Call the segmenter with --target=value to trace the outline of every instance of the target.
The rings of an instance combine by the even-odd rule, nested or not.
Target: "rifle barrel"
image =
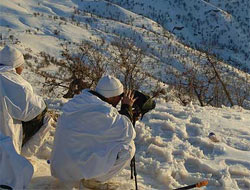
[[[192,189],[193,188],[206,186],[208,183],[208,181],[206,180],[204,181],[202,181],[198,183],[190,185],[175,189],[173,190],[183,190]]]

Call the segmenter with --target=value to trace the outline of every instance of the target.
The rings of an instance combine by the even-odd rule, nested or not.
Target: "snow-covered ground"
[[[120,36],[132,38],[138,46],[144,49],[149,57],[153,57],[160,61],[160,70],[163,71],[162,80],[166,78],[165,67],[169,64],[178,69],[181,64],[192,64],[201,53],[180,42],[183,41],[193,47],[207,41],[212,34],[219,40],[215,50],[223,57],[239,63],[243,67],[249,67],[249,13],[244,12],[249,9],[249,1],[245,0],[240,3],[228,1],[204,0],[182,2],[178,0],[166,1],[160,0],[144,1],[144,4],[137,0],[120,1],[116,0],[103,1],[89,0],[0,0],[0,48],[6,43],[15,45],[25,54],[29,54],[33,57],[29,62],[34,65],[39,64],[39,53],[43,51],[60,59],[61,43],[68,41],[72,42],[89,41],[96,43],[103,40],[108,44]],[[136,164],[139,190],[161,190],[172,189],[195,183],[207,179],[210,183],[202,189],[213,190],[246,190],[250,188],[250,112],[239,107],[225,108],[200,107],[192,104],[184,107],[174,102],[167,102],[163,99],[157,99],[157,105],[155,109],[144,116],[143,121],[137,122],[136,129],[137,133],[136,142],[137,149],[136,154]],[[53,144],[54,128],[42,148],[32,160],[36,171],[29,186],[29,190],[62,189],[66,186],[51,176],[48,162]],[[67,100],[61,99],[49,98],[41,93],[41,86],[36,85],[43,80],[26,68],[23,75],[32,85],[36,93],[43,95],[51,110],[59,111]],[[120,190],[127,190],[134,189],[134,180],[130,180],[130,168],[129,166],[118,176],[113,179],[121,183]],[[212,131],[220,142],[211,141],[208,137]],[[215,31],[207,34],[207,29]],[[224,44],[224,49],[219,48]]]
[[[145,115],[142,121],[137,122],[136,127],[137,136],[136,139],[136,162],[138,185],[140,190],[163,190],[176,188],[206,180],[210,183],[202,189],[211,190],[246,190],[250,188],[250,112],[239,107],[227,108],[202,107],[191,104],[185,107],[181,106],[174,102],[166,102],[162,99],[157,99],[157,105],[155,109]],[[54,130],[34,160],[36,171],[30,184],[29,189],[61,189],[66,186],[50,176],[49,164],[47,162],[52,147]],[[120,190],[134,189],[134,180],[130,180],[130,167],[128,166],[123,172],[112,180],[120,182]],[[59,110],[66,100],[60,99],[48,101],[50,107]],[[213,142],[208,136],[212,131],[220,142]]]

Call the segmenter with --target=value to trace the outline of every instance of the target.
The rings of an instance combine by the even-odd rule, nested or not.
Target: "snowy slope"
[[[203,1],[155,0],[147,1],[129,0],[123,1],[113,0],[105,1],[83,0],[0,0],[0,47],[6,43],[15,45],[25,54],[32,55],[31,63],[35,65],[39,63],[40,52],[46,52],[60,59],[61,44],[67,41],[73,42],[88,41],[98,43],[104,39],[107,45],[121,36],[133,39],[137,45],[145,50],[149,58],[157,59],[160,63],[160,68],[151,72],[163,71],[162,75],[157,76],[164,80],[167,76],[163,75],[168,64],[180,70],[182,63],[191,65],[199,60],[200,52],[190,47],[202,48],[211,47],[211,35],[216,37],[212,45],[212,49],[226,59],[231,59],[232,65],[236,62],[242,67],[249,67],[249,23],[248,16],[249,1]],[[238,107],[217,109],[210,107],[202,108],[198,106],[191,105],[183,107],[174,102],[166,102],[162,99],[158,99],[156,109],[146,115],[142,121],[137,124],[136,129],[137,133],[136,142],[137,146],[136,161],[138,176],[139,189],[149,190],[154,189],[162,190],[175,188],[194,183],[206,179],[210,181],[205,189],[212,190],[250,189],[250,152],[249,112]],[[54,130],[32,162],[37,168],[30,185],[28,189],[61,189],[66,186],[50,176],[48,160],[52,149]],[[134,181],[130,179],[130,169],[129,167],[113,180],[122,182],[120,189],[134,189]],[[42,96],[40,86],[36,85],[43,80],[29,70],[25,70],[24,76],[33,86],[35,91]],[[44,94],[50,109],[60,111],[61,107],[68,100],[49,98]],[[207,138],[210,132],[214,132],[220,141],[216,143]]]
[[[230,2],[226,0],[222,1],[216,0],[207,1],[201,0],[191,0],[187,1],[177,0],[144,0],[146,1],[134,0],[123,1],[117,0],[109,0],[109,1],[117,4],[131,11],[149,18],[155,21],[174,34],[183,42],[193,47],[199,48],[204,51],[210,51],[234,65],[241,65],[242,68],[250,68],[249,61],[250,60],[249,53],[249,47],[250,35],[249,31],[250,27],[250,18],[249,14],[250,2],[246,0]]]
[[[155,189],[160,190],[171,189],[195,183],[204,180],[208,180],[210,184],[204,189],[211,190],[246,190],[250,188],[250,125],[249,112],[239,107],[229,108],[221,108],[221,109],[209,107],[204,108],[190,104],[186,107],[181,106],[174,102],[170,102],[166,103],[163,99],[158,99],[156,109],[145,115],[142,121],[138,122],[136,126],[137,137],[136,138],[136,164],[139,189],[150,190]],[[49,153],[52,147],[53,137],[53,130],[51,135],[35,159],[35,163],[37,170],[30,185],[30,189],[60,189],[65,186],[54,178],[50,176],[49,167],[46,161],[49,157]],[[122,173],[112,180],[121,182],[120,190],[129,189],[134,189],[134,181],[130,179],[130,167],[128,166]],[[62,98],[57,100],[48,101],[50,107],[59,110],[65,101]],[[207,136],[211,132],[215,133],[219,142],[213,142]]]
[[[43,51],[55,56],[59,56],[60,44],[66,41],[77,42],[84,40],[88,40],[94,42],[100,41],[103,39],[108,43],[116,40],[119,36],[131,38],[135,41],[137,45],[145,50],[149,56],[151,56],[160,61],[163,68],[166,65],[172,65],[177,68],[183,63],[192,64],[185,57],[189,57],[194,60],[198,57],[201,53],[184,45],[171,33],[172,29],[164,29],[160,22],[157,23],[154,19],[149,19],[145,16],[136,14],[117,5],[109,3],[106,1],[36,1],[32,0],[28,1],[12,1],[2,0],[0,5],[1,22],[0,20],[1,38],[5,41],[9,41],[9,43],[17,43],[26,54],[30,49],[32,55],[37,56],[39,52]],[[154,4],[160,6],[162,5]]]

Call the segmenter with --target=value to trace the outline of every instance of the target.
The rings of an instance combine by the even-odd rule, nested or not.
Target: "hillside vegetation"
[[[173,95],[182,103],[196,101],[203,105],[209,104],[218,106],[239,104],[247,107],[249,98],[248,74],[250,66],[249,49],[250,36],[249,29],[249,15],[248,11],[249,1],[214,1],[193,0],[186,2],[179,0],[153,0],[149,1],[129,0],[124,1],[116,0],[101,1],[91,0],[76,0],[60,1],[54,0],[46,1],[36,0],[24,1],[15,1],[2,0],[0,4],[1,15],[0,26],[0,39],[1,45],[8,43],[16,44],[22,49],[29,64],[31,73],[26,73],[27,78],[32,77],[35,72],[41,74],[42,69],[44,80],[36,81],[45,86],[48,78],[57,75],[61,66],[55,63],[61,60],[66,61],[62,53],[66,47],[72,54],[81,44],[90,43],[103,56],[105,61],[113,59],[109,64],[114,65],[114,58],[118,51],[114,43],[126,41],[132,42],[135,47],[141,50],[144,56],[139,70],[153,80],[153,83],[161,88],[172,87],[179,91]],[[67,92],[72,81],[72,73],[63,73],[60,79],[66,84],[61,84],[57,77],[53,79],[60,90],[59,96]],[[211,70],[210,55],[214,55],[212,63],[216,63],[215,69]],[[228,98],[225,88],[231,93],[240,91],[240,94],[233,94]],[[115,71],[107,67],[106,73]],[[213,94],[207,98],[202,94]],[[233,99],[233,104],[227,99]],[[153,90],[158,87],[149,87]],[[218,78],[216,71],[220,74]],[[49,59],[43,56],[48,55]],[[50,72],[46,76],[45,72]],[[147,88],[142,85],[142,89]]]

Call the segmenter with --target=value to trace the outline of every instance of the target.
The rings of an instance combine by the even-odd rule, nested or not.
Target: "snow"
[[[186,8],[178,6],[178,1],[145,1],[143,7],[138,0],[129,1],[111,0],[107,1],[67,0],[63,1],[55,0],[46,1],[38,0],[0,0],[0,36],[4,39],[0,41],[0,47],[5,43],[16,43],[10,39],[11,34],[17,41],[16,46],[24,53],[29,53],[39,60],[39,53],[43,51],[60,59],[61,43],[66,41],[77,42],[84,40],[95,42],[103,38],[107,43],[117,40],[117,36],[129,37],[134,39],[139,47],[147,47],[148,59],[153,57],[160,61],[161,65],[159,69],[165,71],[166,65],[170,64],[177,69],[181,68],[181,63],[192,64],[200,55],[198,51],[191,51],[191,48],[181,43],[177,36],[185,36],[185,42],[200,43],[202,35],[195,36],[193,30],[205,31],[211,26],[206,24],[207,19],[211,20],[218,17],[218,24],[223,26],[217,30],[221,31],[228,27],[233,26],[231,30],[227,29],[226,33],[234,40],[233,45],[240,53],[226,48],[218,50],[224,58],[230,57],[237,58],[240,64],[249,66],[249,57],[242,59],[244,51],[249,54],[249,34],[242,31],[248,31],[249,25],[243,23],[240,28],[238,22],[243,21],[246,17],[240,10],[248,6],[243,5],[228,7],[228,1],[190,1]],[[184,107],[173,101],[166,102],[164,99],[158,98],[156,108],[145,115],[143,119],[136,124],[136,163],[138,184],[140,190],[161,190],[177,188],[204,180],[208,180],[209,184],[202,189],[213,190],[246,190],[250,188],[250,111],[236,106],[231,108],[227,107],[220,108],[206,107],[201,107],[192,103]],[[48,162],[53,145],[55,129],[53,129],[40,150],[31,160],[35,168],[35,173],[29,186],[29,190],[62,189],[66,188],[69,184],[64,184],[51,176]],[[43,80],[29,70],[25,70],[23,75],[32,85],[36,93],[43,95],[50,109],[61,114],[61,108],[68,100],[61,98],[52,98],[42,94],[42,87],[38,82]],[[129,166],[113,179],[121,184],[120,190],[135,189],[134,180],[130,180],[130,168]],[[190,11],[194,18],[199,18],[204,21],[201,28],[192,28],[192,24],[196,25],[195,21],[175,19],[177,13],[187,18]],[[175,26],[187,26],[183,31],[175,30],[175,34],[169,32]],[[208,136],[212,131],[220,142],[213,142]],[[169,14],[165,21],[165,25],[160,25],[161,15]],[[216,14],[202,15],[211,9],[220,10]],[[79,14],[74,14],[75,22],[70,18],[77,9],[81,10]],[[200,7],[200,11],[194,11],[194,5]],[[221,34],[220,40],[227,43]],[[238,15],[239,21],[233,22]],[[128,4],[124,2],[133,2],[136,4]],[[61,31],[57,36],[55,30]],[[231,12],[234,7],[237,11]],[[33,59],[32,64],[37,64]],[[152,13],[157,13],[159,17]],[[211,24],[216,25],[216,21]]]
[[[249,57],[246,49],[249,49],[249,8],[250,6],[249,1],[242,1],[236,0],[234,3],[226,0],[221,1],[215,0],[192,0],[188,1],[174,0],[164,1],[166,0],[145,0],[142,2],[139,0],[129,0],[125,1],[115,0],[109,0],[109,2],[116,3],[122,7],[127,9],[135,13],[140,14],[155,21],[157,21],[166,29],[170,31],[181,39],[181,41],[193,47],[194,46],[201,48],[206,51],[213,52],[223,59],[227,60],[232,59],[236,63],[240,63],[249,67]],[[180,30],[172,30],[176,27],[184,27]],[[239,50],[239,52],[235,54],[234,50],[235,48]],[[231,55],[234,51],[234,56]],[[211,1],[213,3],[207,3]]]
[[[139,189],[145,190],[156,189],[160,190],[177,188],[204,180],[209,180],[208,186],[204,189],[210,190],[215,189],[221,190],[236,189],[250,189],[250,125],[249,110],[245,110],[239,107],[227,108],[202,107],[191,104],[185,107],[180,105],[175,102],[166,102],[162,99],[157,99],[157,105],[155,109],[144,116],[143,120],[137,122],[136,127],[137,136],[136,139],[136,162],[137,176]],[[47,162],[52,148],[54,129],[51,134],[33,162],[37,168],[30,185],[28,189],[51,189],[56,188],[60,189],[65,185],[58,181],[50,175],[49,165]],[[130,179],[130,167],[128,166],[123,172],[112,180],[120,182],[120,189],[134,189],[134,181]],[[47,102],[50,108],[60,110],[61,106],[67,101],[64,99],[48,99]],[[208,137],[210,132],[214,132],[219,142],[213,142]]]

